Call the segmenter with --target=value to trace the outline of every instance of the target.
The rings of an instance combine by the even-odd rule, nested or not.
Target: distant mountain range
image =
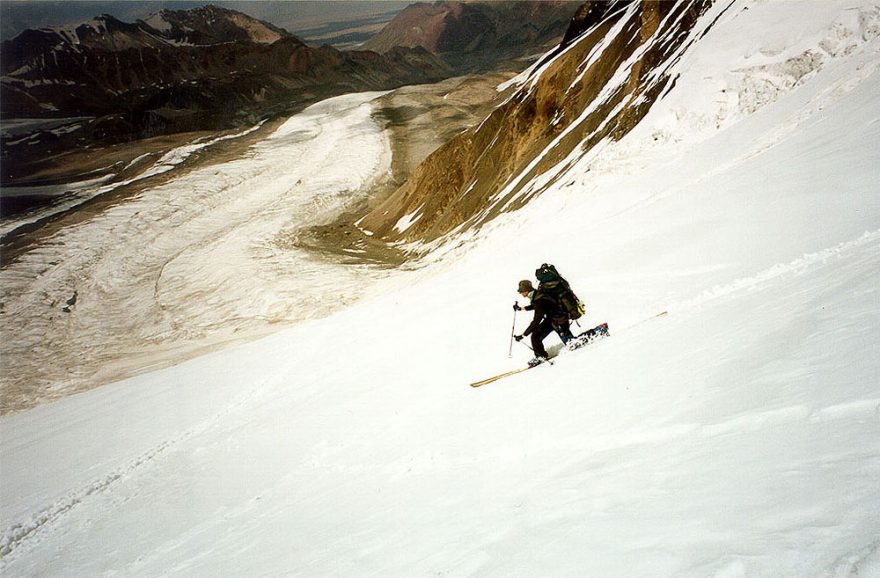
[[[328,47],[312,48],[284,30],[235,11],[211,6],[185,11],[162,11],[147,19],[130,25],[105,14],[75,27],[30,30],[3,44],[0,65],[2,69],[2,113],[3,117],[103,115],[125,111],[129,116],[152,113],[156,122],[166,109],[165,122],[201,111],[221,110],[226,113],[242,104],[263,104],[262,109],[298,90],[337,92],[390,87],[404,83],[429,81],[449,74],[448,69],[424,50],[395,50],[380,57],[372,53],[340,52]]]
[[[410,3],[404,0],[386,0],[365,2],[361,0],[258,0],[210,0],[211,4],[239,11],[282,28],[308,42],[318,30],[332,35],[334,30],[358,27],[370,22],[387,22]],[[0,41],[12,39],[27,29],[82,23],[99,14],[111,14],[118,19],[127,22],[135,22],[162,10],[188,10],[200,6],[200,2],[193,0],[95,0],[3,0],[0,4]],[[202,0],[202,4],[207,4],[209,0]]]
[[[312,102],[338,94],[433,82],[457,73],[487,70],[502,62],[534,54],[562,36],[579,3],[559,0],[546,1],[531,0],[512,2],[444,2],[410,5],[359,51],[340,51],[330,46],[312,47],[284,29],[234,10],[211,5],[188,10],[161,10],[146,18],[129,24],[105,13],[78,25],[27,30],[0,46],[0,117],[5,119],[77,119],[77,124],[11,137],[5,126],[2,147],[2,184],[40,184],[29,176],[33,161],[79,147],[127,142],[164,134],[252,125],[262,118],[292,112]]]
[[[77,26],[26,31],[0,47],[0,114],[4,118],[48,118],[87,117],[92,119],[71,133],[44,133],[38,141],[3,141],[3,181],[27,172],[26,159],[86,143],[121,142],[174,132],[219,129],[255,123],[261,117],[287,111],[322,98],[348,92],[394,88],[406,84],[432,82],[451,75],[451,69],[425,49],[400,48],[385,53],[340,51],[328,46],[313,48],[284,30],[235,11],[211,6],[185,11],[161,11],[132,25],[105,14]]]
[[[422,47],[439,56],[448,64],[460,71],[477,71],[491,67],[504,60],[512,60],[532,55],[537,51],[543,52],[557,42],[582,2],[567,0],[510,0],[487,2],[440,1],[433,3],[420,2],[408,6],[377,34],[363,44],[361,48],[383,52],[399,47]]]

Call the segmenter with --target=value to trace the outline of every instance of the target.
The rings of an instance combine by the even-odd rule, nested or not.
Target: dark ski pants
[[[555,324],[549,319],[545,319],[540,323],[538,327],[531,335],[531,343],[535,355],[539,357],[549,357],[542,341],[552,332],[556,331],[563,343],[567,343],[574,338],[570,330],[568,323],[564,324]]]

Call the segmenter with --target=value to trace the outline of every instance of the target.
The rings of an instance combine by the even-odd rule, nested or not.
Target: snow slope
[[[677,87],[626,138],[584,158],[549,191],[523,209],[435,252],[429,267],[397,278],[406,285],[335,314],[253,342],[0,419],[3,575],[248,576],[880,576],[880,356],[876,356],[880,323],[880,172],[876,144],[880,135],[878,6],[852,0],[839,2],[735,2],[680,65]],[[544,261],[553,261],[589,303],[588,323],[609,321],[613,337],[529,372],[475,390],[467,383],[525,363],[528,351],[518,344],[513,361],[506,355],[516,284]],[[809,72],[786,81],[790,58],[824,50]],[[714,7],[706,17],[715,19],[727,4]],[[665,309],[670,315],[640,322]]]

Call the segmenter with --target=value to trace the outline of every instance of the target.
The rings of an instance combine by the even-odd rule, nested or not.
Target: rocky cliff
[[[516,210],[536,196],[560,173],[606,139],[618,139],[632,129],[676,79],[665,73],[701,32],[691,30],[712,0],[680,0],[673,2],[586,2],[580,7],[561,44],[519,78],[519,86],[512,96],[477,126],[463,132],[426,159],[401,187],[357,222],[368,235],[379,236],[391,242],[410,242],[414,253],[451,232],[482,225],[502,212]]]

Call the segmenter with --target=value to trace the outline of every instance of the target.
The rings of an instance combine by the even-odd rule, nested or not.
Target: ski
[[[539,365],[529,366],[521,368],[497,375],[477,382],[471,383],[470,386],[474,388],[491,383],[512,375],[523,372],[538,366]]]
[[[568,350],[573,351],[578,349],[592,342],[604,337],[610,336],[609,328],[607,323],[602,323],[602,324],[583,332],[576,336],[574,340],[569,342],[566,346]]]
[[[579,334],[564,347],[570,351],[574,351],[592,343],[600,339],[610,336],[610,331],[607,323],[603,323]],[[528,370],[543,364],[544,363],[510,371],[476,382],[470,384],[470,386],[476,388]],[[668,315],[668,311],[663,311],[644,319],[624,329],[630,329],[638,326],[648,321]],[[546,363],[553,365],[553,361],[548,359]]]
[[[628,327],[628,329],[634,328],[654,319],[668,315],[668,311],[663,311],[642,320]]]
[[[570,341],[567,347],[570,351],[578,349],[603,337],[610,335],[607,322],[576,335],[574,340]],[[525,371],[541,365],[554,363],[552,359],[548,359],[543,363],[514,370],[507,372],[476,382],[470,384],[470,386],[476,388]]]
[[[475,388],[501,379],[512,375],[526,371],[530,369],[544,365],[553,365],[554,361],[551,359],[547,359],[542,362],[522,368],[503,373],[477,382],[471,383],[470,386]]]

